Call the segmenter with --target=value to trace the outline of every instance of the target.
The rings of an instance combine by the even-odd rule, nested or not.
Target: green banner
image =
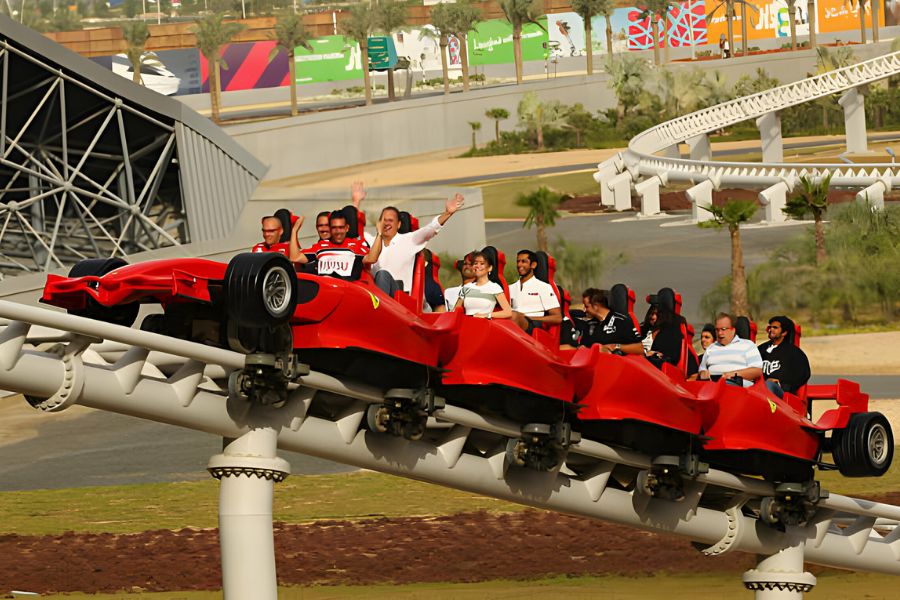
[[[504,20],[489,20],[477,24],[474,31],[469,33],[468,40],[469,62],[473,65],[498,64],[514,63],[512,36],[512,25]],[[526,24],[523,28],[521,39],[522,55],[524,61],[544,60],[546,52],[544,45],[548,40],[546,16],[539,19],[543,29],[533,24]]]
[[[296,76],[296,84],[306,84],[333,81],[339,81],[359,79],[363,77],[359,47],[355,41],[341,36],[327,36],[310,40],[312,52],[301,47],[296,48],[295,56]]]

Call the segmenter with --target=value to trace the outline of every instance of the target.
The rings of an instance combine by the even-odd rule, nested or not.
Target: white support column
[[[767,163],[779,163],[783,162],[783,146],[781,122],[779,113],[776,110],[765,114],[756,119],[756,125],[760,132],[762,149],[762,162]]]
[[[713,220],[713,214],[702,207],[712,205],[712,191],[717,188],[713,180],[707,179],[686,190],[686,194],[692,205],[692,220],[698,223],[700,222]]]
[[[600,188],[601,202],[601,206],[614,206],[614,196],[612,190],[606,186],[606,182],[617,174],[617,168],[608,161],[603,163],[598,164],[598,170],[593,174],[593,178]]]
[[[633,179],[632,173],[627,170],[607,180],[606,185],[613,194],[614,200],[614,209],[617,211],[623,211],[632,209],[631,196],[631,186]]]
[[[892,182],[890,176],[884,176],[873,184],[865,188],[856,194],[856,200],[859,202],[868,202],[873,211],[884,211],[884,194],[891,191],[892,187]]]
[[[758,564],[756,569],[751,569],[743,574],[743,581],[746,588],[755,592],[755,600],[802,600],[804,594],[812,590],[816,583],[816,578],[811,574],[803,571],[805,543],[800,535],[792,536],[797,540],[774,555],[762,559]]]
[[[667,175],[663,173],[649,178],[634,185],[635,190],[641,199],[641,208],[638,216],[646,217],[660,214],[660,203],[659,190],[661,185],[667,185]]]
[[[794,185],[793,181],[781,181],[761,191],[758,196],[760,202],[765,208],[765,222],[769,224],[786,222],[786,217],[782,210],[786,205],[786,200],[787,194],[793,190]]]
[[[688,139],[686,142],[690,149],[690,159],[700,161],[710,161],[712,157],[711,148],[708,135],[704,133]]]
[[[222,453],[211,458],[208,469],[212,476],[220,480],[219,529],[224,599],[229,600],[252,598],[262,600],[277,600],[277,586],[272,519],[272,506],[274,483],[282,481],[290,472],[290,464],[276,455],[278,431],[265,427],[252,430],[229,443]]]
[[[849,90],[840,97],[839,102],[844,111],[846,144],[847,152],[852,153],[867,153],[867,138],[866,121],[864,107],[864,97],[857,87]]]

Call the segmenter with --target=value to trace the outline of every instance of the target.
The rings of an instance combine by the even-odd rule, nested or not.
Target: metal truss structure
[[[659,187],[675,181],[693,183],[687,194],[694,204],[694,220],[710,219],[710,214],[699,206],[711,203],[711,192],[725,186],[761,189],[760,200],[766,207],[766,221],[784,220],[780,210],[788,193],[802,176],[817,179],[831,174],[831,186],[861,190],[857,198],[867,200],[877,207],[883,206],[883,194],[900,184],[900,165],[889,163],[826,164],[784,163],[780,110],[840,93],[839,103],[844,111],[847,151],[864,155],[867,150],[866,123],[864,105],[866,86],[891,76],[900,75],[900,51],[886,55],[697,111],[657,125],[635,136],[625,151],[600,164],[594,177],[601,187],[602,203],[623,210],[630,209],[632,189],[642,198],[642,216],[659,214]],[[754,120],[760,131],[762,146],[761,163],[713,161],[708,137],[711,133],[747,120]],[[685,142],[690,149],[690,158],[682,158],[678,146]]]
[[[0,16],[0,243],[0,273],[43,271],[64,267],[85,258],[117,256],[226,235],[266,169],[213,124],[173,100],[142,88],[67,50],[4,16]]]
[[[219,504],[225,598],[276,598],[271,506],[274,483],[288,475],[289,465],[275,455],[277,447],[395,475],[417,479],[527,505],[686,537],[700,544],[711,557],[738,550],[768,556],[744,575],[744,584],[761,598],[797,598],[815,585],[815,577],[803,571],[804,561],[838,568],[900,574],[900,508],[830,493],[820,500],[814,517],[803,527],[774,528],[759,517],[760,501],[775,494],[771,483],[714,469],[688,480],[683,501],[677,502],[648,497],[635,483],[638,474],[650,467],[651,457],[585,439],[572,445],[562,468],[548,473],[508,465],[504,451],[507,441],[521,436],[519,425],[450,405],[436,411],[422,440],[414,441],[366,429],[367,407],[385,400],[380,390],[313,371],[292,386],[287,402],[279,407],[256,405],[228,393],[228,377],[245,366],[242,354],[43,309],[0,301],[0,388],[22,392],[37,409],[55,412],[77,404],[194,429],[232,440],[221,454],[211,458],[209,471],[222,481]]]

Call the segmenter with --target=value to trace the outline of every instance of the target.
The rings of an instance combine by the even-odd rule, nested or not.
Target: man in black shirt
[[[609,304],[609,292],[605,290],[594,290],[590,299],[590,305],[586,307],[586,313],[600,322],[588,335],[582,337],[581,345],[586,346],[600,344],[604,352],[616,352],[624,354],[632,354],[643,355],[643,348],[641,341],[640,334],[630,316],[621,314],[610,309]]]
[[[803,351],[793,343],[794,323],[785,316],[775,316],[770,319],[767,329],[769,340],[758,347],[763,360],[763,375],[768,389],[775,395],[782,399],[784,392],[795,393],[809,380],[811,374],[808,359]]]

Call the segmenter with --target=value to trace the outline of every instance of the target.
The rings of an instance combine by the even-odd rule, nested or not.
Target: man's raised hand
[[[447,200],[445,207],[445,211],[451,215],[461,208],[464,204],[464,196],[460,193],[456,193],[453,198]]]
[[[361,181],[354,181],[351,185],[351,197],[352,203],[355,208],[359,209],[360,204],[366,197],[367,193],[365,189],[364,183]]]

